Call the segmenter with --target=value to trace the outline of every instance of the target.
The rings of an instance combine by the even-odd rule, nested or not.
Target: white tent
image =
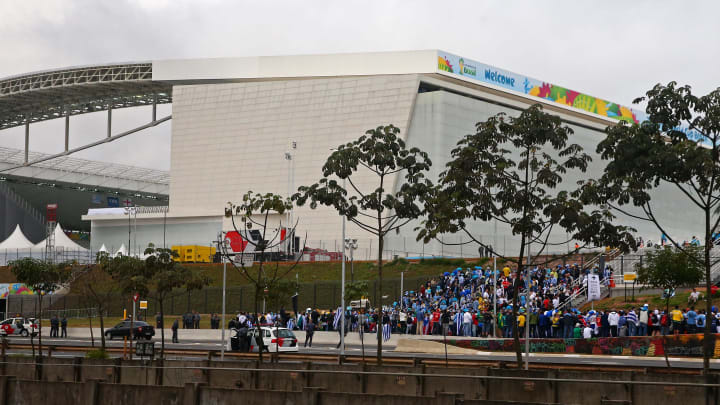
[[[55,247],[57,249],[59,248],[70,251],[87,251],[87,250],[70,239],[64,232],[59,224],[57,224],[54,231]],[[44,249],[46,245],[46,239],[33,246],[37,249]]]
[[[108,253],[108,251],[105,245],[106,244],[102,244],[102,245],[98,252],[103,252]]]
[[[123,256],[127,256],[127,250],[124,244],[125,243],[123,243],[120,248],[114,255],[116,257],[121,255]]]
[[[19,224],[18,224],[13,232],[7,239],[0,243],[0,250],[7,250],[28,249],[33,248],[33,243],[28,240],[22,231]]]

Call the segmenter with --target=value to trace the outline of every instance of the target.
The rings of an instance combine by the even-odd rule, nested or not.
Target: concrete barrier
[[[166,360],[162,370],[158,362],[147,364],[139,360],[97,360],[65,358],[45,359],[40,365],[33,364],[31,358],[6,356],[2,360],[4,374],[22,377],[0,377],[0,396],[22,395],[26,390],[45,390],[37,387],[48,384],[47,394],[61,399],[75,395],[91,398],[125,398],[117,401],[109,399],[98,403],[127,405],[147,396],[158,403],[187,403],[185,398],[214,399],[206,403],[224,403],[220,400],[230,395],[249,395],[248,402],[277,400],[283,403],[300,403],[300,396],[315,404],[338,400],[335,394],[348,396],[346,403],[354,403],[358,397],[372,402],[380,398],[391,403],[405,404],[400,398],[413,398],[414,405],[422,403],[421,397],[448,400],[447,391],[466,401],[486,401],[554,404],[621,403],[657,405],[659,401],[718,404],[719,377],[716,373],[709,376],[646,372],[607,372],[592,370],[523,370],[486,367],[464,368],[449,368],[425,365],[407,366],[382,366],[355,364],[289,363],[258,363],[255,359],[223,362]],[[21,390],[16,386],[22,383],[27,386]],[[70,384],[73,388],[63,388],[61,384]],[[639,382],[652,382],[656,385],[644,385]],[[81,384],[83,389],[71,384]]]

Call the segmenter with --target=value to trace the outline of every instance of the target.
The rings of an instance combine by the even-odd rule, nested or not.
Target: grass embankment
[[[586,311],[593,307],[597,310],[628,310],[634,307],[636,309],[647,303],[651,311],[657,309],[663,311],[666,307],[666,303],[661,294],[654,295],[640,296],[636,295],[634,301],[630,295],[630,291],[626,300],[624,296],[608,298],[595,302],[593,306],[588,302],[581,307],[581,311]],[[684,292],[677,292],[675,296],[670,299],[669,307],[672,310],[676,304],[682,309],[689,307],[688,302],[688,298],[691,292],[688,291]],[[694,305],[696,309],[704,309],[706,305],[704,294],[699,301]],[[717,296],[713,298],[713,304],[717,305],[720,301]],[[705,291],[698,288],[698,291]]]
[[[408,262],[402,258],[394,261],[385,263],[383,267],[383,279],[400,279],[400,273],[404,271],[404,277],[434,277],[457,267],[465,267],[485,264],[487,259],[466,260],[460,259],[432,259]],[[341,276],[341,262],[301,262],[283,278],[294,281],[296,277],[300,283],[310,283],[318,281],[339,281]],[[355,280],[373,281],[378,279],[377,264],[373,262],[357,262],[353,264]],[[188,264],[188,266],[201,270],[211,278],[210,286],[222,287],[222,264],[212,264]],[[228,265],[227,274],[227,284],[231,286],[239,286],[249,284],[248,280],[233,265]],[[293,264],[281,263],[266,263],[264,272],[272,277],[277,266],[277,273],[282,274],[288,271]],[[351,267],[350,263],[346,263],[346,280],[350,280]],[[251,275],[257,274],[257,264],[248,270]]]

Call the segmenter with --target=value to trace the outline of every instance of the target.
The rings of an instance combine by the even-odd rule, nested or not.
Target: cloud
[[[438,48],[627,105],[657,82],[674,80],[692,85],[701,94],[718,87],[716,68],[720,59],[720,26],[715,20],[720,10],[720,3],[705,1],[683,3],[646,1],[628,2],[609,0],[601,4],[572,1],[528,2],[487,1],[441,4],[436,1],[228,1],[144,0],[112,1],[81,0],[77,1],[0,2],[0,44],[3,50],[0,77],[73,65],[172,58],[349,52]],[[152,130],[152,135],[141,134],[82,154],[86,157],[167,169],[169,165],[169,125]],[[33,148],[58,150],[62,127],[50,124],[33,128]],[[73,119],[78,141],[103,133],[103,114]],[[17,145],[17,130],[0,131],[1,146]],[[129,124],[147,120],[147,112],[133,111],[122,114]]]

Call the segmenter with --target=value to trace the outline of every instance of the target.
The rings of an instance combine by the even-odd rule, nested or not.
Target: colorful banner
[[[686,335],[660,336],[636,337],[598,338],[586,339],[530,339],[530,353],[560,353],[612,355],[649,356],[649,357],[664,356],[665,351],[670,356],[702,357],[703,335],[699,334]],[[491,351],[514,352],[514,339],[458,339],[448,339],[447,343],[458,347],[481,351]],[[720,358],[720,342],[717,335],[713,334],[713,358]],[[521,345],[524,351],[524,339],[520,339]],[[443,343],[442,339],[433,340],[434,342]]]
[[[630,123],[638,123],[647,120],[647,114],[643,111],[635,110],[610,101],[588,95],[553,84],[501,69],[442,51],[438,51],[438,71],[444,73],[467,79],[471,79],[491,84],[524,94],[582,110],[609,118]],[[685,133],[689,139],[700,142],[705,145],[711,146],[711,142],[700,135],[697,131],[684,127],[675,128]]]
[[[613,102],[588,95],[553,84],[545,82],[468,59],[444,52],[438,50],[438,70],[447,73],[499,86],[511,90],[579,109],[605,117],[635,123],[639,122],[639,112]]]
[[[28,288],[28,287],[21,283],[15,283],[11,284],[0,284],[0,299],[5,299],[9,295],[34,295],[33,291]]]

